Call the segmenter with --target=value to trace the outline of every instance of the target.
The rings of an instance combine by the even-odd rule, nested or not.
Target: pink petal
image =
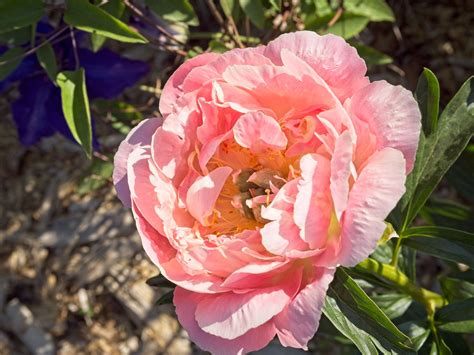
[[[236,123],[233,128],[234,137],[237,143],[243,147],[248,148],[257,153],[262,151],[267,148],[281,150],[286,148],[288,141],[280,126],[275,119],[260,112],[250,112],[241,116]]]
[[[189,213],[204,226],[208,225],[207,219],[212,213],[216,201],[223,187],[226,180],[233,170],[229,167],[219,167],[209,173],[208,175],[197,178],[195,182],[192,184],[187,193],[186,199],[186,203]]]
[[[302,177],[299,182],[298,187],[298,192],[294,206],[294,219],[295,223],[301,230],[300,234],[301,238],[309,244],[312,249],[320,249],[326,244],[332,207],[328,194],[329,190],[330,168],[330,164],[329,160],[318,154],[307,154],[300,159],[300,166]]]
[[[176,134],[163,129],[163,127],[160,127],[155,134],[152,141],[152,151],[153,159],[156,165],[164,175],[170,179],[174,178],[177,169],[182,159],[182,154],[180,154],[184,146],[184,140],[177,136]]]
[[[314,335],[318,327],[327,290],[329,285],[333,279],[335,269],[318,268],[316,278],[297,294],[290,304],[286,307],[284,311],[276,316],[274,320],[277,331],[278,338],[283,346],[288,346],[307,350],[307,343]]]
[[[405,191],[405,174],[404,170],[405,161],[401,152],[392,148],[386,148],[373,155],[360,174],[349,195],[349,200],[343,220],[340,252],[338,263],[349,267],[355,265],[369,256],[375,249],[379,240],[385,229],[384,220],[397,203]]]
[[[127,169],[127,163],[129,155],[135,148],[147,146],[151,144],[152,137],[154,133],[162,123],[162,118],[151,118],[143,121],[129,132],[125,140],[120,145],[114,159],[114,164],[113,181],[119,198],[126,208],[131,208],[130,189],[128,184]]]
[[[369,80],[365,76],[367,69],[365,63],[359,56],[356,50],[352,47],[340,37],[329,34],[321,36],[311,31],[301,31],[297,32],[284,34],[268,44],[264,51],[264,55],[271,59],[276,65],[282,65],[281,54],[284,49],[288,50],[295,54],[311,66],[328,84],[342,102],[360,88],[368,84]]]
[[[405,157],[407,173],[412,170],[417,149],[421,126],[421,115],[417,104],[413,97],[412,93],[400,86],[394,86],[384,81],[376,81],[361,89],[351,98],[350,112],[363,121],[368,123],[371,130],[377,137],[377,147],[379,150],[387,147],[391,147],[400,150]],[[364,144],[363,141],[358,144]]]
[[[164,86],[160,99],[159,106],[160,113],[165,117],[172,112],[176,101],[183,93],[181,86],[183,82],[191,70],[209,63],[213,61],[219,57],[219,54],[213,53],[204,53],[186,61],[173,73]]]
[[[206,332],[227,339],[234,339],[259,326],[267,322],[284,309],[300,286],[301,280],[301,269],[292,276],[294,277],[287,279],[287,283],[272,287],[259,289],[241,294],[229,292],[206,298],[199,303],[196,309],[195,318],[201,328]]]
[[[334,152],[331,162],[331,169],[330,188],[336,215],[339,220],[347,204],[349,192],[349,178],[351,174],[351,167],[353,150],[351,137],[348,131],[345,131],[336,141]]]
[[[195,319],[195,313],[198,304],[212,296],[190,292],[177,286],[174,292],[174,297],[173,301],[176,307],[176,312],[179,322],[187,332],[191,340],[197,344],[202,349],[210,352],[216,355],[236,354],[241,355],[252,351],[256,351],[266,346],[275,337],[275,329],[272,322],[267,322],[260,326],[250,330],[241,336],[231,340],[209,334],[201,329]]]
[[[226,287],[230,289],[247,289],[272,286],[271,282],[275,276],[280,274],[288,269],[291,265],[288,264],[288,260],[284,261],[280,260],[278,261],[273,261],[253,263],[246,265],[229,275],[222,284],[222,287]]]

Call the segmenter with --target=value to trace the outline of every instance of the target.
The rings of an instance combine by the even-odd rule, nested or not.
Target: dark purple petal
[[[80,65],[85,69],[86,77],[86,84],[90,100],[97,98],[112,98],[118,96],[122,91],[138,82],[149,70],[149,65],[145,62],[127,59],[122,57],[115,53],[107,49],[103,49],[96,53],[86,49],[79,49],[79,53]]]

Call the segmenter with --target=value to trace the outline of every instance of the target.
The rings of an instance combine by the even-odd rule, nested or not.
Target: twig
[[[78,70],[80,66],[79,56],[78,54],[77,45],[74,33],[74,30],[72,26],[70,26],[70,34],[73,50],[75,62],[75,70]]]
[[[34,53],[40,48],[45,45],[49,42],[51,42],[67,29],[68,29],[68,27],[64,27],[50,37],[43,41],[38,45],[32,48],[21,55],[18,56],[2,62],[0,62],[0,66],[9,63],[18,59],[25,58],[30,55]]]
[[[235,34],[230,30],[229,26],[226,26],[226,24],[223,18],[214,3],[213,0],[206,0],[206,2],[211,13],[219,24],[229,35],[236,44],[241,48],[245,48],[239,37],[237,29],[235,23],[231,18],[226,15],[227,18],[229,23],[233,28],[235,30]]]

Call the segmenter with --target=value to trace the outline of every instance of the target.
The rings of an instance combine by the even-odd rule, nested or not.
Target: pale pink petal
[[[174,178],[177,168],[182,160],[182,154],[180,154],[184,146],[185,141],[176,135],[176,134],[163,129],[163,127],[160,127],[153,136],[152,145],[152,150],[153,160],[162,173],[170,179]]]
[[[336,141],[334,152],[331,162],[331,168],[330,189],[337,218],[339,220],[347,205],[349,190],[349,178],[351,174],[351,167],[353,150],[351,137],[348,131],[345,131]]]
[[[165,117],[172,112],[176,101],[183,93],[181,86],[186,77],[192,69],[202,66],[211,62],[218,58],[220,54],[212,53],[204,53],[186,61],[173,73],[166,83],[160,96],[159,109],[162,115]]]
[[[386,147],[391,147],[400,150],[405,157],[407,173],[412,170],[415,158],[421,126],[421,115],[418,106],[411,92],[400,86],[394,86],[384,81],[376,81],[358,91],[351,99],[350,110],[351,114],[368,123],[371,130],[377,137],[377,149],[382,149]],[[358,142],[362,145],[366,143]]]
[[[177,287],[174,292],[174,297],[173,301],[176,307],[176,312],[179,322],[187,332],[191,340],[197,344],[203,350],[209,351],[213,354],[218,355],[236,354],[241,355],[252,351],[256,351],[266,346],[275,337],[275,329],[272,322],[267,322],[260,326],[250,330],[241,336],[231,340],[209,334],[200,328],[195,318],[196,306],[211,296],[187,291],[187,290]]]
[[[301,230],[300,234],[301,238],[309,244],[312,249],[320,249],[326,244],[332,208],[329,193],[330,167],[330,163],[328,159],[318,154],[307,154],[300,159],[301,178],[298,185],[298,192],[294,206],[294,219],[295,223]]]
[[[284,213],[282,217],[274,221],[268,222],[260,231],[262,235],[262,245],[271,253],[277,255],[287,255],[287,253],[298,250],[299,251],[307,250],[309,247],[307,243],[299,237],[300,229],[296,226],[289,213]]]
[[[368,257],[375,249],[385,229],[384,220],[397,203],[405,191],[405,160],[401,152],[392,148],[386,148],[374,154],[360,174],[349,195],[349,200],[343,220],[340,252],[337,262],[345,266],[353,266]]]
[[[267,288],[258,289],[247,293],[236,293],[230,292],[224,293],[203,299],[197,306],[195,317],[200,327],[206,332],[227,339],[234,339],[259,326],[267,322],[284,309],[300,286],[301,280],[301,269],[285,280],[282,280],[278,286]]]
[[[241,116],[237,121],[233,128],[234,137],[237,143],[243,147],[251,150],[257,153],[267,148],[281,150],[286,148],[288,141],[280,126],[275,119],[260,112],[250,112]]]
[[[318,327],[327,290],[329,285],[333,279],[334,269],[317,268],[315,279],[299,292],[285,310],[274,318],[275,325],[277,329],[277,334],[280,341],[283,346],[288,346],[307,350],[307,343],[314,335]]]
[[[219,167],[209,173],[208,175],[197,178],[195,182],[192,184],[187,193],[186,199],[186,203],[189,213],[204,226],[208,225],[207,219],[212,213],[216,201],[226,180],[232,172],[232,168],[228,167]]]
[[[288,260],[281,260],[277,261],[256,262],[246,265],[230,274],[221,285],[222,287],[226,287],[230,289],[248,289],[272,286],[273,279],[287,270],[291,266]]]
[[[114,164],[113,181],[119,198],[126,208],[131,208],[130,189],[128,184],[127,169],[127,163],[129,155],[135,148],[147,146],[151,144],[152,137],[154,133],[162,123],[162,118],[152,118],[143,121],[129,132],[125,140],[120,145],[114,159]]]
[[[311,66],[314,70],[331,88],[342,102],[360,88],[368,84],[369,80],[365,75],[367,69],[365,63],[358,55],[356,49],[352,47],[340,37],[330,34],[321,36],[312,31],[299,31],[297,32],[284,34],[268,44],[264,51],[264,55],[271,59],[276,65],[282,65],[281,53],[284,49],[288,50],[302,59]]]

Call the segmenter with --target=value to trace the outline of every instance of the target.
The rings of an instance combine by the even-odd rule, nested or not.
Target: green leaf
[[[192,26],[199,26],[199,21],[191,4],[188,0],[146,0],[146,4],[155,12],[164,19],[171,22],[175,22],[186,23]]]
[[[58,73],[56,81],[61,90],[61,97],[63,114],[75,140],[82,146],[88,157],[91,157],[92,151],[92,141],[91,118],[85,80],[85,74],[83,68],[75,71],[66,71]]]
[[[379,354],[377,349],[373,343],[370,336],[365,332],[353,324],[344,314],[338,306],[336,300],[332,297],[328,295],[325,300],[325,304],[323,308],[323,313],[342,334],[352,341],[362,354],[372,354],[377,355]]]
[[[436,131],[438,120],[440,90],[439,83],[433,72],[427,68],[424,68],[422,73],[419,77],[415,93],[415,97],[418,103],[422,117],[422,126],[426,137],[432,133],[430,132]]]
[[[462,300],[468,298],[474,297],[474,270],[469,270],[464,272],[459,272],[452,274],[447,275],[440,278],[440,284],[444,294],[449,301]]]
[[[346,39],[350,38],[360,33],[368,25],[369,19],[365,17],[346,12],[339,18],[335,24],[330,27],[327,27],[328,23],[334,16],[334,14],[327,15],[323,17],[318,17],[313,20],[306,25],[306,29],[315,31],[319,33],[331,33],[342,37]]]
[[[122,0],[110,0],[101,7],[102,9],[110,14],[114,17],[119,19],[123,14],[125,9],[125,5]],[[101,49],[105,42],[107,38],[103,36],[96,33],[91,33],[91,46],[93,51],[96,52]]]
[[[259,29],[263,29],[265,21],[264,8],[262,4],[261,0],[239,0],[240,5],[243,11],[249,18],[252,23]]]
[[[419,250],[420,252],[436,256],[440,258],[455,262],[459,262],[474,267],[474,234],[450,228],[433,226],[427,227],[413,227],[403,232],[401,236],[403,245]]]
[[[173,296],[174,290],[172,290],[165,293],[157,300],[156,305],[158,306],[162,305],[169,304],[173,303]]]
[[[213,40],[209,41],[208,47],[210,51],[218,53],[222,53],[227,52],[230,48],[227,47],[221,40],[217,39],[211,39]]]
[[[270,4],[271,4],[272,8],[279,12],[281,11],[281,0],[269,0]]]
[[[42,0],[0,0],[0,33],[7,32],[24,27],[34,24],[39,21],[44,14],[44,6]]]
[[[412,300],[410,296],[396,293],[389,293],[373,296],[372,299],[389,318],[392,319],[402,316],[412,303]]]
[[[438,328],[444,331],[459,333],[474,333],[474,297],[451,303],[442,308],[436,312],[435,319],[439,324]]]
[[[0,43],[3,44],[14,47],[15,46],[20,46],[25,44],[31,41],[32,26],[23,27],[18,29],[6,32],[0,33]]]
[[[176,285],[174,284],[163,276],[164,275],[160,274],[159,275],[152,277],[146,280],[146,282],[149,286],[153,287],[164,288],[164,287],[169,288],[175,288]]]
[[[432,192],[444,175],[466,147],[474,132],[474,77],[470,77],[462,86],[458,92],[448,104],[440,117],[437,130],[427,137],[421,131],[419,145],[414,169],[408,177],[406,184],[406,192],[399,204],[395,216],[402,216],[402,219],[396,218],[395,222],[403,221],[401,227],[409,225],[421,209]]]
[[[87,195],[94,191],[99,189],[111,183],[111,179],[113,171],[113,163],[110,161],[105,161],[98,159],[93,159],[87,175],[78,183],[77,189],[77,193],[82,196]]]
[[[474,211],[463,205],[447,200],[441,200],[432,198],[426,206],[425,205],[420,213],[424,220],[428,222],[428,224],[435,224],[441,226],[455,228],[470,231],[474,231]]]
[[[389,64],[393,62],[393,58],[371,47],[358,43],[352,43],[352,46],[355,47],[358,53],[365,61],[368,66],[381,65]]]
[[[414,350],[418,351],[423,345],[427,340],[431,330],[424,327],[424,323],[423,325],[418,322],[406,322],[399,325],[400,330],[407,334],[411,340],[414,346]]]
[[[467,145],[467,147],[453,166],[449,170],[446,175],[448,181],[456,190],[460,195],[468,201],[474,204],[474,184],[472,183],[474,180],[474,144]]]
[[[107,12],[100,8],[91,4],[85,0],[67,0],[67,8],[64,17],[64,21],[68,24],[86,32],[94,33],[123,42],[134,43],[147,43],[147,40],[140,34],[129,27],[124,23]]]
[[[51,44],[48,42],[43,45],[39,47],[36,53],[38,60],[41,66],[46,72],[51,81],[55,83],[57,74],[58,72],[58,68],[57,64],[54,50]]]
[[[344,315],[357,327],[368,333],[371,336],[378,340],[385,349],[408,353],[412,352],[410,339],[398,329],[376,304],[357,284],[343,269],[339,268],[336,273],[335,277],[329,288],[329,295],[334,298]]]
[[[0,56],[0,81],[6,78],[10,74],[19,66],[23,59],[24,50],[19,47],[15,47],[8,50]]]
[[[367,17],[371,21],[388,21],[392,22],[396,20],[391,9],[388,5],[384,0],[344,0],[344,6],[347,11],[356,15]]]

